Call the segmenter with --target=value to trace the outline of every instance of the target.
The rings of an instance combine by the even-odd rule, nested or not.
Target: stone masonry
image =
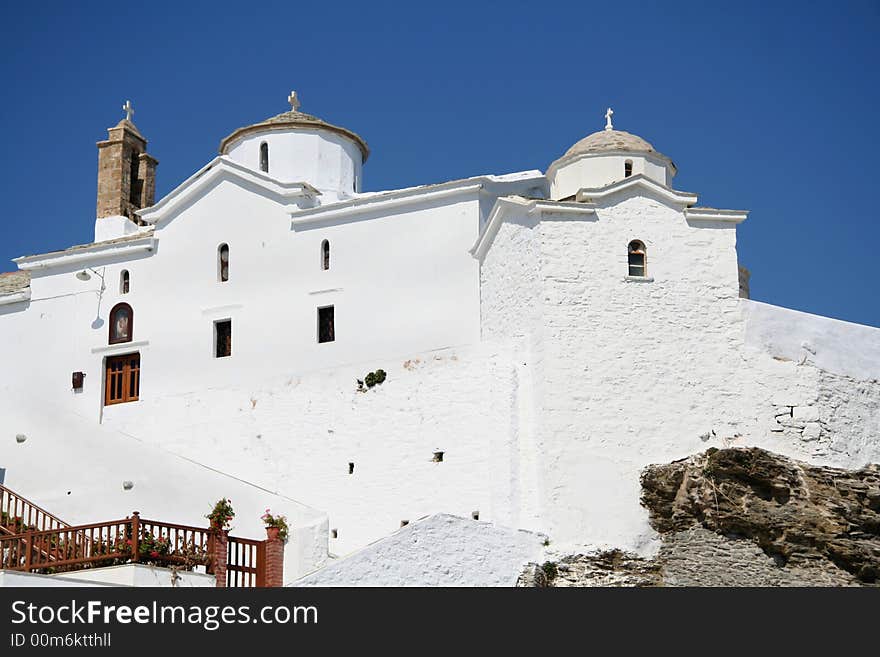
[[[155,171],[158,161],[146,152],[147,142],[131,121],[124,119],[115,127],[108,129],[108,139],[97,143],[99,151],[98,172],[97,217],[124,216],[139,224],[141,224],[134,211],[153,205],[155,194]]]

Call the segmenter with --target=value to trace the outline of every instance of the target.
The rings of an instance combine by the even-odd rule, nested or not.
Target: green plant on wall
[[[368,373],[363,380],[357,378],[358,390],[364,392],[368,389],[380,384],[386,380],[387,374],[382,368],[375,371]]]
[[[384,382],[386,378],[386,373],[383,369],[379,369],[374,372],[371,372],[367,374],[364,380],[365,383],[368,388],[371,388]]]

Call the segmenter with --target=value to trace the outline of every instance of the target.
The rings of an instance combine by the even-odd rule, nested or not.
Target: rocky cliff
[[[648,509],[651,525],[661,534],[662,546],[656,558],[648,560],[616,551],[567,556],[542,566],[532,565],[520,580],[521,585],[585,586],[606,585],[633,586],[764,586],[877,585],[880,578],[880,465],[870,465],[856,471],[811,465],[757,448],[715,449],[669,464],[648,466],[642,473],[642,504]]]

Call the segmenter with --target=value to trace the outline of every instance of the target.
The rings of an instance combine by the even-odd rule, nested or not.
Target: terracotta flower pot
[[[279,538],[280,528],[278,527],[267,527],[266,529],[267,535],[268,540],[274,540]]]

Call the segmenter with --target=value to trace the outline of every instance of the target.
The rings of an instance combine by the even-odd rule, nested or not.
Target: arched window
[[[228,245],[224,243],[218,247],[218,277],[220,282],[224,282],[228,281],[229,275],[229,249]]]
[[[632,174],[633,162],[629,159],[625,161],[624,166],[624,177],[630,177]]]
[[[261,171],[265,172],[269,172],[269,148],[267,143],[263,142],[260,146],[260,167]]]
[[[329,241],[325,239],[321,245],[322,269],[325,270],[330,270],[330,245]]]
[[[646,251],[645,246],[640,240],[632,240],[628,246],[628,270],[629,276],[639,277],[643,277],[647,276],[646,263]]]
[[[130,275],[128,270],[123,270],[120,275],[120,294],[125,294],[129,293],[130,289]]]
[[[112,308],[109,317],[109,343],[114,344],[128,342],[132,341],[133,331],[133,312],[131,307],[126,303],[119,303]]]

